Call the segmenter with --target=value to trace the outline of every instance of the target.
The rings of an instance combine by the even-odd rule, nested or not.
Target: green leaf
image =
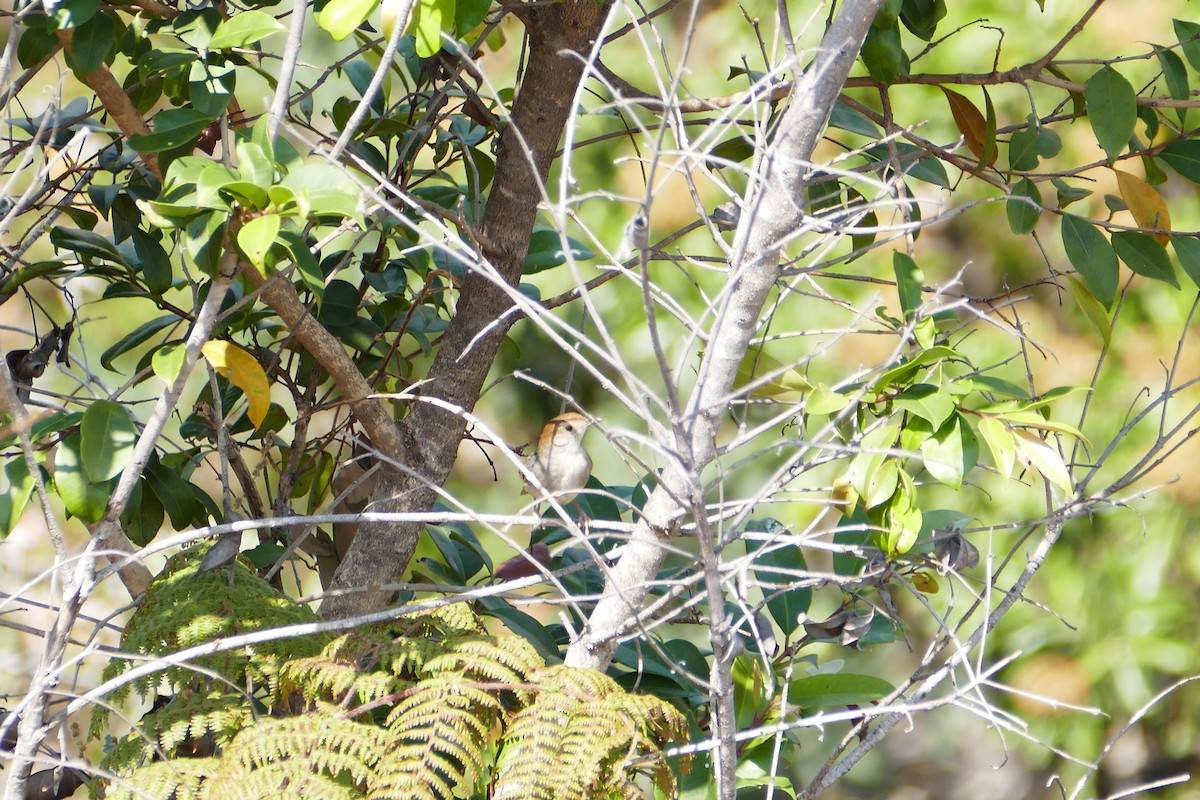
[[[1149,278],[1165,282],[1179,289],[1179,284],[1166,249],[1151,235],[1139,232],[1127,231],[1119,231],[1112,234],[1112,245],[1119,258],[1134,272]]]
[[[236,72],[234,67],[213,65],[200,61],[192,63],[189,74],[189,95],[194,109],[210,118],[215,119],[225,112],[233,96],[236,83]]]
[[[1042,211],[1042,200],[1040,191],[1035,183],[1028,178],[1023,178],[1014,185],[1009,199],[1006,202],[1006,212],[1009,225],[1013,233],[1020,235],[1032,232],[1035,228]]]
[[[1074,492],[1071,476],[1061,456],[1055,448],[1032,432],[1019,429],[1012,431],[1016,454],[1022,462],[1039,473],[1050,483],[1058,487],[1069,495]]]
[[[533,274],[559,266],[567,262],[568,256],[575,261],[582,261],[594,258],[596,254],[585,245],[571,238],[566,239],[568,249],[564,250],[563,237],[556,231],[549,229],[538,229],[532,233],[523,271],[525,275]]]
[[[761,587],[768,611],[785,636],[789,636],[800,625],[800,615],[808,611],[812,600],[812,588],[794,586],[808,569],[801,548],[794,546],[775,546],[769,549],[764,544],[754,555],[754,573]]]
[[[1003,477],[1010,478],[1015,464],[1015,450],[1012,433],[1006,425],[999,419],[992,417],[984,417],[978,423],[977,430],[987,446],[992,456],[992,463]]]
[[[455,30],[460,39],[465,39],[467,34],[480,24],[486,16],[490,8],[490,0],[457,0],[454,9],[454,22]]]
[[[251,219],[238,231],[237,238],[239,246],[249,261],[261,271],[265,271],[265,259],[268,252],[274,244],[281,225],[281,220],[278,214],[270,213]]]
[[[363,225],[362,215],[359,209],[359,201],[362,191],[348,172],[325,162],[296,165],[278,184],[293,191],[300,216],[305,218],[316,217],[330,217],[339,224],[345,218],[353,219]]]
[[[183,530],[194,524],[203,524],[206,514],[204,507],[198,499],[192,487],[177,470],[171,468],[154,456],[148,464],[144,476],[146,481],[163,507],[175,530]]]
[[[99,0],[62,0],[46,8],[52,9],[46,18],[52,29],[64,30],[81,26],[93,17],[99,9],[100,4]]]
[[[342,41],[358,28],[378,6],[378,0],[330,0],[317,15],[318,25],[329,33],[335,41]]]
[[[120,404],[105,400],[100,400],[91,404],[83,416],[80,431],[81,437],[80,456],[84,472],[90,482],[95,483],[105,482],[120,474],[132,457],[137,438],[137,431],[126,409]]]
[[[99,13],[76,30],[73,37],[70,52],[70,64],[77,74],[86,74],[98,70],[113,51],[116,45],[117,35],[117,25],[109,14]]]
[[[256,10],[248,10],[239,12],[222,21],[218,26],[208,46],[210,50],[220,50],[246,46],[274,34],[286,31],[286,27],[269,14]]]
[[[921,451],[926,471],[936,480],[953,489],[960,489],[964,476],[976,465],[978,458],[978,442],[970,427],[960,414],[956,414],[922,444]]]
[[[0,541],[10,534],[17,525],[35,486],[35,480],[29,472],[24,456],[19,453],[8,459],[4,467],[4,472],[9,484],[7,490],[0,494]]]
[[[1058,201],[1061,208],[1065,208],[1070,204],[1086,198],[1092,194],[1092,191],[1081,187],[1072,186],[1064,180],[1060,178],[1053,178],[1051,182],[1056,188]]]
[[[1183,52],[1187,60],[1195,70],[1200,71],[1200,24],[1189,21],[1174,19],[1173,23],[1174,31],[1182,47]]]
[[[894,691],[894,686],[876,676],[847,673],[821,674],[801,678],[790,683],[787,688],[787,703],[805,710],[853,705],[864,706],[889,695]]]
[[[956,404],[952,396],[935,385],[923,383],[910,386],[892,400],[895,406],[929,422],[931,430],[938,430],[956,412]]]
[[[923,273],[916,263],[911,257],[897,250],[893,255],[893,265],[900,305],[905,321],[911,321],[915,316],[922,303],[922,291],[924,279]]]
[[[931,41],[936,31],[937,24],[946,16],[947,10],[945,0],[904,0],[900,17],[906,27],[917,37],[926,41]]]
[[[1106,346],[1111,342],[1112,324],[1108,314],[1105,309],[1077,276],[1070,274],[1071,294],[1087,319],[1101,336]]]
[[[163,506],[143,478],[136,485],[130,501],[121,516],[121,524],[126,534],[133,543],[140,547],[146,546],[155,538],[162,527],[165,515]]]
[[[1095,297],[1107,307],[1111,307],[1115,298],[1119,272],[1116,253],[1106,237],[1093,225],[1083,218],[1065,213],[1062,217],[1062,238],[1067,258],[1083,278],[1088,288]]]
[[[829,122],[829,126],[871,138],[877,138],[881,135],[879,127],[863,114],[847,106],[841,102],[836,102],[833,107]]]
[[[1188,139],[1177,139],[1166,146],[1159,154],[1160,158],[1186,179],[1194,183],[1200,183],[1200,140]]]
[[[146,232],[136,228],[132,235],[134,249],[139,261],[139,267],[147,288],[152,295],[159,296],[171,288],[173,281],[173,266],[169,256],[161,244]]]
[[[100,356],[100,363],[106,369],[116,371],[112,363],[115,358],[137,347],[164,329],[181,322],[178,316],[172,315],[165,315],[143,324],[110,347]]]
[[[441,32],[449,28],[455,16],[455,0],[416,0],[409,25],[408,30],[415,38],[417,55],[422,58],[433,57],[441,48]]]
[[[312,292],[316,299],[319,313],[320,306],[324,298],[325,285],[322,271],[308,244],[297,230],[286,227],[278,233],[277,238],[288,250],[305,286]]]
[[[901,73],[903,68],[904,53],[901,45],[899,25],[894,22],[890,27],[880,28],[872,25],[866,36],[860,52],[860,57],[872,78],[884,84],[893,83]]]
[[[90,523],[96,523],[103,517],[111,489],[108,483],[93,483],[87,479],[81,454],[81,435],[76,433],[62,440],[56,452],[54,482],[59,495],[68,513]]]
[[[1155,55],[1157,56],[1171,98],[1175,100],[1187,100],[1190,94],[1190,88],[1186,68],[1182,58],[1172,50],[1156,45]]]
[[[183,341],[168,343],[156,349],[152,357],[151,363],[154,374],[168,387],[173,386],[181,370],[186,357],[186,347]]]
[[[958,352],[952,348],[942,345],[919,351],[907,360],[900,364],[887,370],[874,385],[873,391],[878,393],[893,385],[903,386],[912,378],[921,367],[944,360],[951,360],[961,358]]]
[[[1009,166],[1012,171],[1026,171],[1036,169],[1039,162],[1039,158],[1037,150],[1039,133],[1032,123],[1027,127],[1016,131],[1011,134],[1009,144]]]
[[[55,227],[50,231],[50,241],[57,248],[70,250],[75,252],[82,257],[89,257],[115,263],[124,267],[130,266],[124,257],[108,238],[94,232],[71,228]]]
[[[262,189],[264,193],[275,183],[275,165],[259,143],[243,140],[237,142],[235,146],[239,176],[244,180],[251,182]]]
[[[1170,242],[1179,260],[1182,269],[1195,284],[1200,288],[1200,240],[1194,237],[1177,234],[1170,234]]]
[[[219,212],[209,212],[192,220],[187,225],[182,239],[185,249],[198,269],[210,277],[217,274],[220,259],[225,250],[225,229],[226,215]]]
[[[207,125],[214,121],[213,117],[189,107],[168,109],[158,113],[154,118],[154,132],[149,134],[134,134],[129,137],[129,143],[136,150],[143,153],[155,153],[178,148],[195,140]]]
[[[1085,99],[1088,116],[1099,143],[1104,150],[1110,162],[1115,160],[1128,143],[1136,123],[1136,105],[1134,89],[1126,79],[1109,65],[1098,70],[1086,84]]]

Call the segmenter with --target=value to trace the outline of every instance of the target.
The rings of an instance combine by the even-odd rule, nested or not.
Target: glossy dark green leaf
[[[1200,240],[1194,237],[1175,234],[1170,234],[1170,242],[1179,260],[1182,269],[1195,284],[1200,288]]]
[[[561,663],[562,659],[559,650],[559,645],[552,631],[532,616],[516,609],[500,598],[484,598],[479,602],[484,614],[498,619],[512,632],[526,639],[548,663]]]
[[[1159,157],[1186,179],[1195,183],[1200,183],[1200,140],[1188,139],[1177,139],[1169,144],[1159,153]]]
[[[79,27],[94,17],[100,6],[99,0],[63,0],[46,8],[53,8],[46,18],[50,26],[55,29],[62,30]]]
[[[114,51],[117,39],[117,25],[108,13],[99,13],[75,30],[70,51],[70,62],[74,70],[80,74],[87,74],[98,70]]]
[[[873,26],[869,29],[860,52],[860,57],[872,77],[881,83],[888,84],[893,83],[902,71],[904,54],[902,48],[898,23],[894,23],[889,28],[881,28]]]
[[[455,30],[460,38],[463,38],[481,23],[491,7],[491,0],[457,0],[455,7]]]
[[[125,407],[112,401],[98,400],[90,405],[84,414],[80,428],[81,437],[80,456],[84,472],[90,482],[97,483],[107,481],[119,474],[132,458],[134,446],[137,440],[137,431]]]
[[[1052,183],[1056,189],[1057,197],[1060,207],[1064,208],[1073,203],[1086,198],[1092,194],[1092,191],[1081,187],[1077,187],[1067,183],[1064,179],[1058,178],[1053,178]]]
[[[149,134],[135,134],[129,137],[130,145],[140,152],[147,153],[155,153],[180,147],[194,141],[208,124],[213,121],[214,117],[190,108],[167,109],[155,115],[153,122],[154,132]]]
[[[930,156],[915,146],[904,142],[895,142],[894,146],[899,168],[904,174],[943,188],[949,188],[951,184],[944,165],[941,160]],[[889,172],[893,165],[890,159],[888,145],[881,144],[870,147],[863,152],[866,157],[883,165]],[[915,205],[912,209],[915,218],[918,212]]]
[[[904,0],[900,16],[906,28],[919,38],[928,42],[932,40],[939,22],[945,17],[947,10],[945,0]]]
[[[1009,140],[1009,169],[1017,171],[1027,171],[1037,169],[1039,158],[1037,150],[1038,132],[1033,126],[1014,131]]]
[[[1115,298],[1119,272],[1116,253],[1106,237],[1089,221],[1071,214],[1063,214],[1061,233],[1065,251],[1071,264],[1082,276],[1087,287],[1097,299],[1107,307],[1111,307]]]
[[[206,518],[205,509],[188,482],[172,465],[161,462],[156,455],[149,463],[144,473],[145,480],[161,503],[175,530],[183,530],[195,524],[202,524]]]
[[[1136,103],[1134,88],[1120,73],[1110,66],[1105,66],[1096,72],[1086,84],[1085,99],[1088,116],[1099,143],[1104,150],[1110,162],[1115,160],[1128,144],[1136,123]]]
[[[900,306],[906,321],[912,319],[922,304],[922,292],[924,280],[924,276],[922,271],[911,257],[904,253],[898,251],[893,254],[893,266]]]
[[[1040,191],[1035,183],[1028,178],[1023,178],[1014,185],[1010,198],[1006,202],[1006,213],[1009,225],[1013,233],[1020,235],[1032,232],[1036,226],[1042,212],[1041,204],[1042,200]]]
[[[40,64],[60,47],[60,42],[55,34],[42,25],[37,25],[24,28],[18,42],[16,54],[18,62],[23,69],[30,70]]]
[[[880,137],[880,129],[876,124],[864,115],[840,102],[836,102],[832,109],[829,124],[832,127],[873,138]]]
[[[743,136],[735,136],[719,143],[711,149],[706,158],[712,168],[726,167],[743,162],[751,158],[755,151],[754,144]]]
[[[361,302],[357,289],[353,285],[343,280],[337,279],[329,282],[325,288],[323,302],[318,315],[318,319],[333,331],[340,331],[346,328],[357,315]]]
[[[788,704],[805,710],[852,705],[861,706],[867,705],[892,693],[895,687],[876,676],[848,673],[817,674],[799,679],[788,684],[787,696]]]
[[[125,533],[134,544],[140,547],[146,546],[155,538],[162,527],[165,517],[165,512],[162,504],[143,478],[137,484],[127,506],[120,519]]]
[[[58,248],[70,250],[76,252],[81,258],[94,258],[115,263],[127,268],[130,266],[124,257],[113,243],[106,237],[93,232],[79,229],[60,227],[54,227],[50,233],[50,242]]]
[[[182,322],[176,315],[165,315],[145,323],[135,329],[105,351],[100,358],[100,362],[103,367],[110,370],[114,370],[112,363],[115,358],[135,348],[166,328]]]
[[[1174,19],[1173,24],[1174,31],[1181,45],[1185,57],[1194,70],[1200,71],[1200,24],[1190,21]]]
[[[211,6],[185,10],[172,20],[171,26],[180,39],[197,50],[209,48],[214,33],[223,21],[223,17],[216,7]]]
[[[315,296],[319,310],[320,306],[323,301],[325,289],[324,276],[318,263],[311,251],[309,245],[297,231],[286,224],[279,232],[277,238],[288,250],[304,284]]]
[[[887,28],[893,26],[898,20],[904,1],[905,0],[884,0],[876,14],[876,15],[871,25],[881,28]]]
[[[780,546],[776,545],[765,546],[754,555],[754,573],[763,594],[769,614],[785,635],[789,636],[800,625],[800,615],[807,612],[812,603],[812,586],[797,586],[807,569],[804,555],[798,546]]]
[[[159,241],[143,231],[135,229],[132,235],[132,240],[139,263],[138,267],[148,290],[154,295],[159,296],[171,288],[173,281],[173,265],[168,254]]]
[[[585,261],[595,257],[595,253],[585,245],[571,238],[567,238],[565,244],[558,232],[548,229],[540,229],[534,231],[530,239],[529,250],[523,268],[523,275],[533,274],[559,266],[567,262],[569,256],[573,261]]]
[[[1117,231],[1112,236],[1112,245],[1118,257],[1134,272],[1149,278],[1163,281],[1179,289],[1179,284],[1172,264],[1164,246],[1151,235],[1132,231]]]

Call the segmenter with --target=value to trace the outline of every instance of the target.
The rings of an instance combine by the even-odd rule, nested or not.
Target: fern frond
[[[110,782],[105,795],[106,800],[205,800],[209,796],[203,791],[205,782],[217,769],[217,758],[181,759],[156,762],[137,769],[127,780]]]
[[[544,663],[541,657],[526,639],[514,635],[496,636],[484,636],[476,635],[447,643],[446,653],[430,660],[425,667],[426,674],[433,675],[453,673],[460,673],[473,679],[506,683],[524,683],[531,672],[542,667]]]
[[[147,713],[142,719],[137,729],[127,734],[121,742],[106,754],[101,764],[102,768],[118,775],[126,775],[140,764],[165,756],[175,756],[188,741],[194,743],[208,736],[212,739],[207,749],[224,746],[246,725],[252,721],[252,714],[244,696],[216,690],[206,693],[183,693],[162,707]]]
[[[431,800],[461,796],[461,790],[477,782],[486,768],[486,754],[495,738],[502,707],[495,695],[465,683],[461,676],[424,680],[392,710],[386,724],[394,743],[377,767],[378,777],[371,794],[372,800]]]
[[[312,714],[282,719],[268,719],[242,730],[226,749],[206,790],[210,798],[266,798],[271,797],[358,798],[364,796],[361,788],[370,782],[375,764],[383,753],[389,738],[379,727],[347,720],[334,708],[322,704]]]
[[[533,704],[516,714],[509,724],[502,746],[493,800],[571,800],[610,796],[640,796],[631,779],[637,774],[649,775],[666,796],[674,796],[676,782],[661,750],[669,740],[684,741],[687,733],[686,721],[676,709],[657,698],[628,694],[611,679],[593,670],[552,667],[531,674],[530,681],[542,687]]]

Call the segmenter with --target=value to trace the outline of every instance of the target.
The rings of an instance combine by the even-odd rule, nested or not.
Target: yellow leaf
[[[968,148],[977,158],[982,159],[988,154],[988,163],[984,166],[990,166],[995,162],[997,151],[993,143],[989,154],[987,144],[987,123],[983,114],[963,95],[942,87],[942,90],[946,97],[956,125],[961,133]]]
[[[1170,241],[1166,232],[1171,230],[1171,222],[1168,206],[1156,189],[1141,179],[1131,174],[1115,169],[1120,193],[1139,227],[1160,232],[1154,234],[1155,238],[1164,246]]]
[[[249,406],[247,414],[256,427],[262,424],[270,405],[270,388],[265,373],[255,358],[247,351],[228,342],[217,340],[210,340],[203,345],[202,353],[216,371],[243,391],[247,398]]]

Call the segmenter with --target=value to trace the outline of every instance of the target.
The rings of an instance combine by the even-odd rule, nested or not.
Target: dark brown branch
[[[514,288],[519,283],[541,193],[584,73],[584,64],[600,32],[610,2],[572,1],[528,8],[519,13],[530,35],[528,63],[513,110],[512,118],[501,137],[492,192],[486,207],[478,239],[483,243],[483,256],[503,282]],[[387,511],[428,507],[453,466],[466,423],[461,415],[445,409],[473,409],[500,344],[515,315],[498,325],[492,325],[512,305],[503,289],[475,270],[463,281],[454,317],[442,341],[421,394],[432,402],[416,402],[409,415],[408,426],[419,435],[425,460],[419,471],[385,473],[377,483],[374,509]],[[422,526],[416,524],[363,523],[330,588],[336,591],[390,583],[401,577],[413,553]],[[390,591],[347,592],[328,599],[321,609],[326,618],[342,618],[378,610],[389,601]]]

